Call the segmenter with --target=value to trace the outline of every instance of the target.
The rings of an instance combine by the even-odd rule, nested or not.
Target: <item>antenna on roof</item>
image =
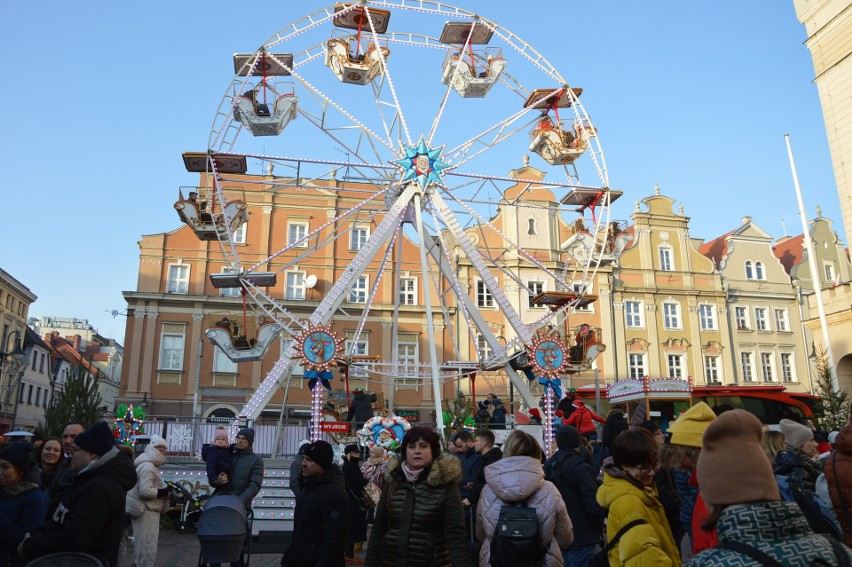
[[[784,237],[786,237],[788,236],[786,226],[784,217],[781,217],[781,220]]]

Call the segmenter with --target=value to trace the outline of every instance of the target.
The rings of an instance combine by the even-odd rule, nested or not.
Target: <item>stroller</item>
[[[196,525],[203,510],[206,502],[210,497],[210,494],[206,493],[195,495],[180,483],[169,482],[167,485],[170,490],[170,501],[172,505],[171,509],[167,513],[172,520],[177,532],[182,534],[186,533]]]
[[[253,516],[250,511],[247,513],[243,499],[229,494],[218,494],[209,498],[198,521],[197,528],[197,535],[200,545],[198,566],[220,563],[240,562],[243,567],[248,567],[251,553],[251,536]]]

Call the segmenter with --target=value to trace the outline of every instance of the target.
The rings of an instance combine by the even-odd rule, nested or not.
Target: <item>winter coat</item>
[[[231,471],[229,475],[230,492],[243,500],[247,509],[250,509],[252,501],[262,486],[264,474],[264,465],[261,457],[253,453],[251,447],[241,450],[234,450],[231,459]]]
[[[581,402],[576,402],[577,406],[574,412],[571,413],[570,417],[563,419],[563,424],[573,426],[579,431],[581,435],[596,434],[596,430],[594,420],[605,424],[605,420],[590,410]]]
[[[664,508],[657,496],[655,486],[641,487],[611,461],[604,465],[604,482],[597,492],[596,498],[598,503],[607,510],[607,539],[611,540],[621,528],[631,521],[641,519],[646,522],[633,527],[623,534],[620,540],[608,554],[610,564],[631,567],[661,567],[681,565],[679,546],[675,542],[667,521]]]
[[[385,477],[385,486],[377,509],[376,518],[368,543],[365,566],[372,567],[471,567],[471,560],[465,529],[462,504],[457,486],[463,476],[458,458],[442,455],[433,461],[421,474],[415,483],[408,481],[397,461],[390,461]]]
[[[595,497],[598,486],[595,471],[578,452],[572,449],[560,449],[547,460],[544,466],[545,479],[553,483],[556,487],[565,503],[573,528],[573,546],[584,546],[598,544],[601,540],[605,512],[598,504]]]
[[[111,567],[117,567],[119,546],[124,526],[126,492],[137,483],[136,471],[131,460],[114,447],[77,473],[68,492],[54,513],[48,519],[45,528],[23,541],[24,556],[29,559],[63,551],[83,552],[99,557]]]
[[[289,467],[289,480],[288,485],[294,496],[297,497],[301,491],[301,475],[302,455],[298,453]]]
[[[679,542],[686,531],[680,521],[681,505],[681,498],[676,487],[672,470],[660,467],[657,471],[654,477],[654,482],[657,488],[658,496],[664,507],[670,527],[676,541]]]
[[[691,531],[693,511],[698,493],[697,483],[694,485],[690,483],[692,473],[675,467],[672,471],[675,485],[680,497],[681,506],[680,507],[680,518],[681,524],[685,531]]]
[[[363,477],[369,482],[375,483],[378,488],[382,489],[384,485],[384,475],[385,459],[383,458],[375,459],[371,457],[366,462],[361,465],[360,469]]]
[[[482,492],[477,511],[476,531],[478,539],[483,542],[479,552],[480,565],[490,565],[491,543],[495,533],[502,506],[507,503],[526,502],[527,506],[535,509],[538,520],[541,544],[548,550],[541,565],[546,567],[563,565],[561,548],[567,548],[573,541],[572,523],[565,504],[557,488],[550,482],[545,480],[541,462],[536,458],[524,456],[505,457],[488,467],[485,471],[487,485]]]
[[[367,481],[362,474],[360,468],[360,459],[349,457],[344,462],[342,468],[350,509],[348,529],[350,541],[355,542],[362,542],[367,540],[367,527],[366,510],[361,510],[361,504],[365,502],[363,498],[363,487],[367,485]]]
[[[469,498],[471,508],[475,509],[480,497],[482,491],[486,485],[485,468],[490,465],[502,459],[503,454],[501,449],[497,447],[493,447],[484,454],[481,454],[480,463],[475,477],[473,489]]]
[[[696,495],[691,518],[691,527],[692,551],[694,555],[705,550],[716,546],[718,542],[717,536],[715,528],[709,531],[705,530],[701,527],[709,520],[710,514],[702,495],[699,489]],[[699,485],[696,471],[689,478],[689,483],[697,488]]]
[[[17,556],[17,547],[27,532],[31,532],[43,526],[47,507],[46,502],[37,484],[23,481],[16,484],[5,487],[0,491],[0,565],[10,565],[15,566],[22,565],[26,562]]]
[[[628,424],[623,413],[612,411],[606,418],[604,423],[601,442],[604,449],[608,451],[610,450],[615,439],[621,432],[628,430]]]
[[[822,468],[820,463],[788,445],[785,450],[780,451],[775,457],[772,466],[775,475],[784,475],[789,477],[792,482],[801,482],[802,487],[810,491],[814,491],[817,478],[822,472]]]
[[[852,515],[852,424],[842,429],[835,440],[835,450],[827,460],[824,469],[824,473],[829,489],[831,503],[842,528],[844,541],[847,545],[852,546],[852,527],[846,517]],[[845,502],[845,512],[840,498],[841,491]]]
[[[168,510],[168,495],[158,496],[166,486],[159,469],[166,463],[166,457],[150,443],[141,454],[136,458],[135,463],[137,478],[137,484],[127,493],[126,506],[127,512],[133,514],[131,510],[145,511],[144,509],[157,512],[164,512]]]
[[[292,542],[282,558],[282,567],[342,567],[344,563],[344,555],[349,517],[349,500],[346,493],[343,475],[339,467],[333,464],[321,475],[303,479],[301,492],[296,500],[292,538]]]
[[[348,411],[347,421],[351,421],[354,419],[357,424],[362,424],[375,416],[371,405],[377,400],[377,396],[373,393],[368,397],[364,391],[355,392]]]
[[[474,448],[471,448],[459,454],[461,459],[462,469],[462,477],[459,485],[461,498],[462,500],[467,499],[472,503],[471,499],[473,496],[473,488],[465,488],[469,484],[475,484],[477,474],[481,465],[482,457]],[[469,516],[469,509],[465,509],[465,515]]]
[[[211,444],[206,444],[202,446],[202,460],[205,460],[208,480],[212,485],[219,474],[224,472],[230,476],[231,466],[231,455],[233,450],[233,446],[223,447]]]
[[[507,411],[504,406],[500,406],[493,409],[493,413],[491,419],[491,424],[506,424],[506,419]]]
[[[835,566],[834,555],[831,546],[824,537],[813,533],[795,503],[779,501],[763,501],[729,506],[722,511],[717,522],[717,531],[720,543],[729,540],[743,542],[773,557],[787,567],[807,567],[814,559],[821,558]],[[685,565],[691,567],[746,567],[761,566],[755,560],[730,550],[712,548],[697,555]],[[852,561],[852,551],[847,550],[847,555]]]

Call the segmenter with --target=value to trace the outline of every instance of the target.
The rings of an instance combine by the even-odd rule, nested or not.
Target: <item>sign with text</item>
[[[347,422],[321,422],[321,431],[326,432],[340,433],[344,433],[349,431],[350,424]]]

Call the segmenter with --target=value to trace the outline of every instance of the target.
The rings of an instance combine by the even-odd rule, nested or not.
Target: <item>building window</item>
[[[643,354],[637,354],[631,353],[629,356],[629,378],[634,379],[642,379],[645,375],[645,358]]]
[[[49,401],[49,392],[46,388],[45,390],[43,399],[43,403],[42,408],[47,408]]]
[[[775,382],[774,369],[774,363],[772,353],[761,353],[761,367],[763,379],[766,382]]]
[[[40,359],[40,365],[39,372],[43,374],[45,371],[45,367],[46,355],[42,352]]]
[[[354,227],[351,232],[350,250],[357,251],[362,249],[369,237],[369,228],[365,227]]]
[[[660,269],[663,271],[674,271],[673,262],[673,249],[669,246],[661,246],[659,249]]]
[[[494,308],[494,300],[493,296],[486,286],[484,281],[480,280],[476,280],[476,299],[477,307],[482,308]]]
[[[749,352],[741,352],[741,364],[742,374],[743,380],[747,382],[751,382],[755,381],[753,363],[753,353]]]
[[[716,315],[716,310],[714,305],[708,304],[701,304],[699,308],[700,325],[702,330],[709,331],[717,330]]]
[[[179,371],[183,370],[184,349],[185,336],[183,330],[178,331],[179,325],[165,325],[161,338],[159,362],[159,370],[166,370]]]
[[[788,314],[786,309],[780,308],[782,309],[774,309],[775,319],[776,331],[783,332],[789,331],[789,327]]]
[[[746,279],[749,280],[753,280],[754,278],[754,270],[752,261],[746,261],[745,264],[745,271]]]
[[[25,402],[29,405],[32,405],[33,385],[29,383],[28,387],[27,402]]]
[[[708,355],[704,357],[704,363],[705,379],[706,383],[710,383],[721,382],[719,356],[712,356]]]
[[[418,368],[419,359],[418,356],[418,339],[416,335],[399,335],[397,345],[397,350],[399,365],[399,370],[397,376],[397,383],[413,385],[418,385],[419,381]]]
[[[238,364],[229,359],[221,349],[217,345],[214,349],[214,356],[213,371],[216,373],[223,373],[236,374],[237,372]]]
[[[285,300],[304,300],[305,296],[305,272],[287,272],[286,276]]]
[[[739,330],[749,330],[750,328],[748,311],[748,307],[735,307],[735,312],[736,328]]]
[[[33,351],[31,369],[36,372],[36,368],[38,359],[38,353],[34,352]]]
[[[221,296],[226,297],[241,297],[241,288],[237,287],[238,288],[220,288],[219,292]],[[221,273],[226,274],[232,274],[233,270],[229,268],[222,268]]]
[[[350,338],[346,340],[344,345],[345,349],[345,353],[349,356],[367,356],[369,353],[369,340],[365,335],[361,335],[358,340]],[[369,373],[367,367],[362,363],[358,363],[350,366],[349,375],[350,378],[366,379]]]
[[[485,336],[481,334],[477,335],[477,352],[479,356],[480,360],[490,357],[493,351],[487,340]]]
[[[242,223],[233,234],[233,242],[236,244],[245,244],[246,240],[246,229],[247,223]]]
[[[36,390],[35,405],[38,406],[41,404],[41,397],[42,391],[41,387],[37,387]]]
[[[683,355],[668,354],[667,357],[668,377],[675,379],[683,379]]]
[[[762,262],[758,261],[759,262],[755,262],[755,278],[758,280],[766,280],[764,266]]]
[[[533,218],[529,218],[528,221],[528,235],[533,236],[537,235],[536,221],[537,220]]]
[[[784,382],[796,382],[795,370],[793,360],[793,354],[789,353],[781,353],[780,357],[781,363],[781,375]]]
[[[572,285],[572,289],[578,297],[582,297],[587,294],[591,293],[592,290],[590,285],[586,285],[582,283],[576,283]],[[593,302],[591,302],[586,305],[582,306],[575,306],[573,310],[574,312],[583,313],[593,313]]]
[[[663,303],[664,323],[664,327],[667,329],[681,329],[680,316],[680,306],[676,303]]]
[[[823,266],[824,270],[825,282],[834,282],[836,277],[835,272],[834,266],[833,262],[824,262]]]
[[[308,232],[309,224],[304,222],[288,222],[288,246],[303,247],[301,248],[307,247],[307,241],[306,237]]]
[[[349,294],[348,299],[350,303],[367,303],[368,285],[368,276],[360,276],[355,281],[352,289]]]
[[[768,323],[767,313],[767,309],[762,307],[757,307],[754,309],[755,315],[755,326],[756,330],[761,331],[765,331],[769,330]]]
[[[629,328],[640,328],[644,327],[642,306],[642,302],[638,301],[626,301],[624,305],[625,306],[626,326]]]
[[[543,308],[546,306],[540,305],[531,305],[530,302],[532,299],[544,292],[544,282],[539,281],[528,280],[526,285],[529,292],[527,299],[528,299],[528,308]]]
[[[417,299],[417,279],[413,277],[400,277],[399,302],[400,305],[416,305]]]
[[[189,265],[178,264],[169,265],[168,272],[167,294],[188,294],[189,272]]]
[[[19,388],[19,393],[18,402],[19,404],[23,404],[25,400],[26,385],[22,383]]]

